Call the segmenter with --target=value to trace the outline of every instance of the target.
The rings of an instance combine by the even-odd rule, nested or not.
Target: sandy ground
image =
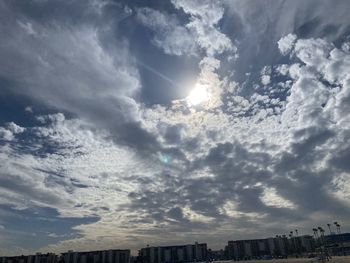
[[[263,260],[259,260],[239,261],[222,261],[220,262],[231,263],[310,263],[315,262],[313,263],[318,263],[322,262],[315,259],[309,258],[289,258],[287,259],[283,259]],[[331,257],[333,258],[329,260],[331,261],[324,261],[327,263],[327,262],[332,263],[350,263],[350,256],[343,256],[341,257]]]

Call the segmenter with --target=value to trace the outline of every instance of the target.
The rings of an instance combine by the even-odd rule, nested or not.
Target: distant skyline
[[[56,252],[118,248],[138,249],[147,245],[166,245],[205,242],[213,249],[223,248],[227,241],[287,234],[297,228],[300,234],[312,234],[312,228],[321,225],[327,230],[327,223],[340,222],[345,233],[350,231],[350,21],[348,13],[350,2],[346,0],[148,0],[52,0],[3,0],[0,6],[0,255],[21,254],[51,251]]]

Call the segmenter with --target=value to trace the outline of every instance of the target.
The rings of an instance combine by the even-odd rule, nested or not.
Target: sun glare
[[[209,91],[207,86],[200,84],[196,84],[196,86],[191,91],[186,99],[186,100],[190,107],[191,106],[196,106],[205,102],[209,100],[211,95]]]

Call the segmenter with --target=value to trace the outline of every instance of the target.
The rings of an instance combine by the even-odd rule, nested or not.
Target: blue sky
[[[350,20],[347,13],[349,1],[254,0],[210,1],[203,0],[129,1],[96,0],[48,1],[42,0],[6,1],[0,3],[0,144],[0,236],[0,255],[36,252],[120,248],[137,249],[146,245],[177,244],[197,241],[206,242],[214,249],[223,248],[227,240],[246,238],[274,236],[298,228],[300,233],[310,233],[313,227],[335,221],[341,222],[345,232],[350,226],[350,165],[349,125],[350,117]]]

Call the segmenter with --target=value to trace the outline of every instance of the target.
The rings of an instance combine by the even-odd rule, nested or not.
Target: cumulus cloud
[[[15,137],[16,134],[19,134],[24,132],[25,130],[25,128],[18,125],[13,122],[9,122],[11,123],[7,123],[5,127],[0,127],[0,138],[7,141],[12,141]]]
[[[278,47],[280,51],[283,55],[285,55],[290,52],[293,47],[297,37],[293,34],[288,34],[288,35],[282,38],[278,41]]]

